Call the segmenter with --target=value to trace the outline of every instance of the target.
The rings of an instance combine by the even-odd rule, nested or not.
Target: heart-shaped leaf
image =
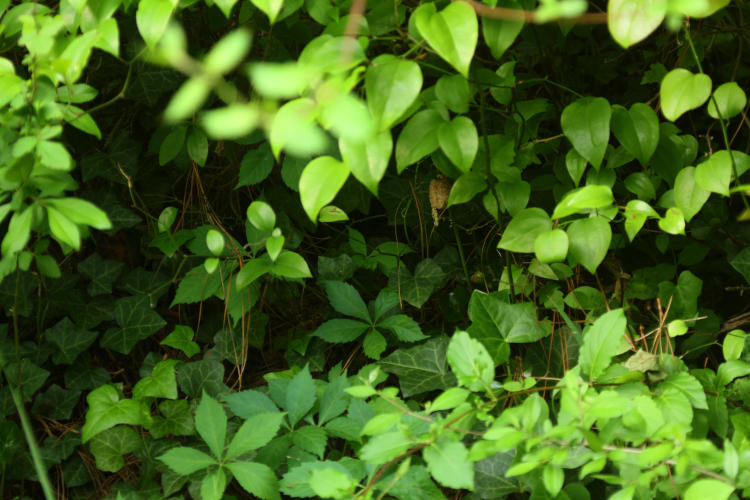
[[[340,139],[339,146],[344,162],[354,176],[377,197],[378,191],[378,185],[386,171],[393,148],[393,143],[389,131],[383,131],[368,142],[356,142]]]
[[[422,75],[419,65],[413,61],[400,59],[390,54],[384,54],[374,59],[365,76],[365,87],[367,98],[367,103],[371,113],[377,122],[379,130],[389,129],[415,101],[421,89],[423,81]]]
[[[440,125],[437,132],[439,144],[442,150],[451,161],[455,165],[464,173],[468,172],[471,168],[477,153],[479,143],[477,130],[473,122],[468,118],[464,116],[457,116],[450,122],[445,122]]]
[[[494,19],[487,17],[482,17],[482,31],[484,40],[489,47],[494,58],[500,59],[505,52],[513,43],[524,26],[524,22],[498,19]],[[518,9],[522,8],[520,4],[514,0],[502,0],[497,3],[498,7]]]
[[[659,126],[658,117],[651,107],[643,103],[636,103],[628,110],[620,106],[612,106],[611,128],[615,136],[627,151],[637,158],[642,166],[646,166],[657,147],[659,140]]]
[[[535,254],[538,260],[543,263],[560,262],[564,260],[567,254],[569,245],[568,237],[564,230],[558,228],[539,234],[536,239],[534,244]]]
[[[416,26],[422,36],[437,53],[464,76],[468,78],[468,70],[478,41],[478,24],[476,14],[473,8],[465,2],[454,2],[438,13],[433,3],[422,4],[414,13]]]
[[[569,255],[593,274],[604,259],[608,250],[612,236],[611,228],[609,222],[601,217],[593,217],[595,218],[580,219],[575,221],[567,228],[567,232],[569,240]]]
[[[708,191],[718,193],[728,197],[729,193],[729,187],[732,175],[732,160],[728,151],[724,150],[715,153],[707,160],[696,167],[695,174],[695,180],[699,186]]]
[[[427,109],[415,114],[407,123],[402,130],[397,141],[395,153],[398,174],[400,173],[407,167],[436,150],[439,145],[437,132],[439,125],[444,121],[439,112],[432,109]]]
[[[662,113],[669,121],[674,121],[687,111],[697,108],[707,101],[710,95],[712,83],[711,78],[703,73],[695,74],[683,68],[678,68],[669,72],[662,80],[660,90],[660,98]]]
[[[609,0],[607,11],[608,27],[612,38],[625,48],[635,44],[649,36],[662,22],[666,14],[667,2],[663,1],[643,0]]]
[[[713,98],[709,101],[707,109],[709,115],[714,118],[729,119],[739,114],[745,107],[747,103],[747,97],[744,91],[738,86],[736,82],[728,82],[720,86],[714,91]]]
[[[669,234],[685,234],[685,219],[680,209],[676,207],[670,207],[667,211],[664,217],[658,221],[658,226],[665,232]]]
[[[632,200],[627,203],[624,213],[625,221],[625,230],[631,242],[643,226],[647,218],[659,218],[658,213],[647,203],[641,200]]]
[[[696,168],[692,167],[685,167],[680,171],[675,180],[674,185],[674,200],[676,205],[682,212],[686,221],[690,221],[694,215],[698,213],[710,196],[710,192],[706,190],[697,183],[695,177]]]
[[[341,162],[329,156],[323,156],[313,159],[304,169],[300,177],[299,185],[300,197],[303,207],[311,220],[315,223],[320,209],[332,201],[345,182],[349,174],[348,168]]]
[[[563,110],[561,117],[561,125],[563,133],[570,141],[578,153],[587,160],[598,170],[604,157],[609,139],[611,108],[608,101],[603,98],[583,98],[572,103]]]
[[[536,207],[521,210],[514,216],[506,228],[497,247],[508,251],[528,253],[534,252],[534,243],[537,236],[552,229],[553,224],[547,213],[543,209]]]

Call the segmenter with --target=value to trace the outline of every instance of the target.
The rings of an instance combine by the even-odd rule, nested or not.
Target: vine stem
[[[726,123],[722,116],[714,94],[712,91],[710,99],[715,108],[722,133],[723,141],[726,149],[729,156],[733,174],[735,187],[739,187],[739,177],[734,156],[731,149],[731,145],[728,136]],[[701,63],[694,45],[690,34],[689,21],[684,26],[685,36],[698,69],[699,73],[704,74]],[[746,210],[750,212],[750,204],[743,190],[739,190],[740,195]]]
[[[536,11],[517,9],[502,7],[492,7],[481,3],[475,0],[456,0],[463,1],[473,7],[477,14],[482,17],[512,21],[524,22],[541,24],[556,21],[564,21],[577,24],[607,24],[607,12],[602,12],[584,13],[578,16],[569,18],[539,19]]]
[[[26,441],[28,445],[34,467],[39,479],[46,500],[55,500],[55,494],[49,478],[34,434],[32,425],[25,407],[23,401],[19,388],[14,386],[10,378],[6,369],[6,358],[0,349],[0,367],[8,385],[15,406],[17,410]],[[15,302],[13,308],[13,324],[17,355],[18,357],[18,342],[19,338],[18,315],[18,305],[20,274],[18,267],[16,267],[16,279]],[[20,385],[21,380],[19,375],[18,381]],[[19,373],[20,371],[20,361],[19,363]]]

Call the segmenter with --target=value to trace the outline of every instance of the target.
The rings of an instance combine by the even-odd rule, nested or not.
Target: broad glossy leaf
[[[238,271],[236,281],[236,287],[238,291],[242,290],[258,278],[271,271],[273,267],[273,263],[269,260],[271,259],[265,255],[262,257],[246,261],[241,269]]]
[[[385,371],[394,374],[398,377],[401,390],[404,397],[408,397],[428,391],[447,389],[455,384],[455,378],[449,369],[446,358],[448,339],[444,337],[436,337],[428,340],[422,344],[406,349],[399,349],[388,356],[379,361],[378,365]]]
[[[354,176],[377,197],[378,191],[378,184],[385,174],[393,149],[393,142],[389,131],[383,131],[371,140],[364,142],[354,142],[341,139],[338,144],[344,162]]]
[[[592,164],[598,171],[604,157],[609,140],[610,130],[611,107],[605,98],[582,98],[565,107],[561,116],[561,125],[563,133],[570,141],[578,153]]]
[[[613,357],[620,352],[624,337],[627,322],[622,308],[607,312],[599,317],[590,328],[584,332],[583,341],[579,354],[579,363],[584,373],[588,374],[591,380],[596,380],[609,366]]]
[[[441,123],[444,121],[440,114],[435,109],[428,109],[419,112],[412,116],[401,131],[396,144],[395,154],[398,174],[400,173],[407,167],[415,163],[433,152],[439,147],[438,136],[438,129]]]
[[[447,207],[468,202],[472,200],[475,196],[485,190],[487,186],[484,176],[475,172],[466,172],[456,179],[452,186],[448,196]]]
[[[420,67],[416,62],[402,59],[389,54],[383,54],[373,60],[365,75],[365,88],[368,106],[372,115],[378,123],[378,130],[384,131],[388,129],[406,112],[416,99],[421,89],[423,81]]]
[[[724,357],[726,361],[735,360],[739,360],[745,345],[746,334],[743,330],[735,329],[727,333],[722,343],[722,349]]]
[[[607,10],[608,27],[611,35],[622,47],[627,48],[639,42],[649,36],[662,22],[666,14],[667,2],[662,0],[609,0]]]
[[[344,184],[349,174],[348,168],[341,162],[329,156],[323,156],[314,159],[306,166],[301,175],[299,183],[300,198],[304,209],[310,219],[315,223],[322,207],[330,203]]]
[[[685,219],[680,209],[676,207],[670,207],[662,218],[657,222],[660,229],[669,234],[673,234],[675,235],[680,234],[685,235]]]
[[[225,16],[225,17],[229,18],[233,7],[237,2],[237,0],[214,0],[214,4],[221,9]]]
[[[677,2],[676,11],[683,15],[696,18],[700,18],[709,16],[729,4],[730,0],[707,0],[698,2],[690,1],[682,1],[678,3]]]
[[[695,181],[699,186],[707,191],[718,193],[729,197],[729,187],[732,176],[732,159],[728,150],[722,150],[711,155],[707,160],[696,167],[694,173]]]
[[[443,103],[449,110],[459,114],[467,113],[469,109],[469,102],[471,95],[468,80],[461,75],[445,75],[440,78],[435,86],[435,94],[439,101]]]
[[[249,222],[258,229],[265,232],[271,232],[274,228],[276,224],[276,216],[272,207],[267,202],[255,200],[249,205],[247,211],[247,217]]]
[[[625,221],[625,230],[631,242],[643,226],[648,218],[658,218],[659,216],[657,212],[647,203],[641,200],[632,200],[627,203],[624,213]]]
[[[613,203],[613,198],[611,190],[608,186],[591,184],[568,192],[556,206],[552,215],[552,219],[562,218],[579,212],[586,209],[594,209],[608,207]]]
[[[642,166],[646,166],[657,147],[659,140],[659,126],[658,117],[651,107],[643,103],[634,103],[629,110],[619,106],[612,106],[611,128],[615,136],[627,151],[637,158]]]
[[[209,250],[213,255],[218,256],[223,252],[225,244],[223,235],[217,230],[211,229],[206,234],[206,244]]]
[[[443,151],[453,164],[457,166],[462,172],[467,173],[470,169],[477,154],[479,141],[477,131],[473,122],[468,118],[464,116],[459,116],[454,118],[451,122],[443,122],[439,127],[437,132],[439,145]]]
[[[492,54],[495,59],[500,59],[506,51],[513,43],[524,26],[524,22],[499,19],[495,19],[488,17],[482,17],[482,32],[484,40],[489,47]],[[522,9],[521,5],[516,0],[501,0],[497,2],[497,6],[505,8]]]
[[[480,342],[470,337],[466,331],[457,331],[451,339],[446,355],[452,370],[460,384],[473,391],[482,391],[489,388],[494,378],[495,370],[495,364],[484,345]]]
[[[545,263],[560,262],[564,261],[568,251],[568,237],[564,230],[557,228],[538,235],[534,243],[534,251],[537,258],[540,262]]]
[[[531,253],[534,251],[534,243],[538,235],[552,229],[553,223],[545,211],[540,208],[535,207],[522,210],[516,214],[506,228],[498,244],[498,248],[514,252]]]
[[[136,15],[136,24],[141,35],[149,48],[153,50],[165,31],[177,2],[172,0],[141,0],[138,4]]]
[[[270,270],[275,275],[287,278],[306,278],[313,277],[306,262],[302,256],[295,252],[289,251],[283,251],[277,258]]]
[[[472,7],[462,2],[456,2],[449,5],[438,13],[433,4],[423,4],[412,14],[415,19],[416,26],[420,33],[433,49],[445,60],[461,73],[464,77],[468,77],[469,68],[478,41],[478,25],[476,13]]]
[[[720,85],[714,92],[712,98],[708,101],[707,111],[710,116],[717,119],[730,119],[742,112],[747,104],[747,97],[744,91],[738,86],[736,82],[730,82]]]
[[[661,82],[660,93],[660,102],[663,115],[670,121],[674,121],[687,111],[697,108],[707,101],[711,93],[712,82],[710,76],[703,74],[695,74],[683,68],[678,68],[669,72]]]
[[[567,229],[569,241],[569,256],[577,262],[584,266],[587,270],[593,274],[604,259],[608,250],[612,236],[610,224],[607,220],[601,217],[595,217],[591,218],[574,220]]]

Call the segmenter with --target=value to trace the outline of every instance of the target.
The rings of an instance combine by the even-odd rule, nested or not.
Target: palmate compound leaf
[[[398,377],[401,390],[404,397],[408,397],[425,392],[439,389],[443,390],[455,385],[456,380],[447,363],[446,354],[448,339],[444,337],[436,337],[428,340],[422,344],[406,349],[399,349],[380,361],[378,365],[385,371],[394,374]]]

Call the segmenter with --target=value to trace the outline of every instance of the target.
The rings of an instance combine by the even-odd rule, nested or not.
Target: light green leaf
[[[194,341],[195,333],[191,327],[183,325],[177,325],[174,329],[165,339],[160,342],[160,345],[166,345],[173,348],[181,350],[189,359],[200,351],[200,346]]]
[[[304,258],[295,252],[289,251],[283,251],[277,258],[270,270],[275,275],[287,278],[307,278],[312,277],[310,270]]]
[[[316,390],[307,365],[290,381],[286,392],[284,409],[287,410],[290,424],[293,427],[304,417],[313,406],[316,400]]]
[[[498,248],[514,252],[531,253],[534,251],[534,243],[538,235],[548,231],[552,229],[553,223],[545,211],[540,208],[534,207],[521,210],[514,216],[506,228],[498,244]]]
[[[383,54],[373,60],[365,75],[365,88],[368,106],[372,115],[376,119],[379,131],[387,130],[406,112],[416,99],[421,89],[423,81],[422,74],[419,66],[416,62],[402,59],[390,54]]]
[[[339,146],[344,163],[355,177],[377,197],[378,191],[378,184],[386,172],[393,148],[393,144],[390,132],[386,130],[377,135],[371,140],[364,142],[354,142],[340,139]]]
[[[521,21],[516,21],[500,19],[495,19],[488,17],[482,17],[482,31],[484,40],[489,47],[493,57],[496,59],[500,59],[506,51],[513,43],[525,24]],[[501,0],[497,2],[497,6],[503,8],[522,9],[522,7],[516,0]]]
[[[214,4],[218,6],[227,18],[230,17],[233,6],[236,4],[237,0],[214,0]]]
[[[268,256],[264,255],[262,257],[246,261],[237,274],[236,283],[236,287],[238,291],[242,290],[258,278],[272,270],[273,264]]]
[[[346,498],[347,494],[355,488],[357,481],[350,477],[349,475],[332,468],[326,468],[324,469],[313,469],[310,475],[310,486],[317,495],[321,498]]]
[[[59,242],[69,246],[76,250],[80,250],[80,230],[76,224],[60,212],[51,206],[46,206],[50,233]]]
[[[60,143],[52,141],[43,140],[38,142],[36,146],[36,151],[39,156],[39,159],[42,165],[54,170],[68,171],[72,169],[74,165],[71,155],[64,146]]]
[[[547,463],[542,471],[542,480],[546,490],[551,496],[556,497],[562,488],[565,478],[564,472],[560,466],[552,463]]]
[[[438,136],[438,128],[444,120],[435,109],[427,109],[417,113],[411,117],[402,130],[397,140],[395,152],[397,170],[399,174],[407,167],[413,164],[434,151],[439,147]]]
[[[468,80],[461,75],[445,75],[440,77],[435,87],[435,94],[439,101],[443,103],[449,110],[459,114],[467,113],[469,109],[469,100],[471,95]]]
[[[210,137],[217,139],[238,139],[251,133],[258,126],[260,119],[260,111],[256,105],[252,104],[239,103],[220,108],[212,109],[201,114],[200,123]],[[167,115],[168,108],[164,115]]]
[[[136,15],[136,24],[141,35],[149,48],[153,50],[165,31],[177,2],[170,0],[141,0],[138,4]]]
[[[295,62],[280,63],[264,62],[259,63],[254,63],[249,67],[248,72],[253,86],[257,92],[265,97],[273,99],[297,98],[308,84],[308,79],[305,74]]]
[[[181,362],[175,359],[169,359],[158,362],[154,367],[151,376],[145,377],[138,381],[133,388],[133,398],[139,400],[148,397],[172,399],[176,399],[178,395],[175,372],[175,366]]]
[[[329,156],[321,156],[308,163],[301,175],[299,183],[300,198],[304,209],[311,220],[316,223],[320,209],[331,202],[344,184],[349,174],[348,168],[341,162]]]
[[[718,193],[724,196],[729,196],[729,187],[732,176],[732,161],[730,154],[726,149],[713,154],[704,162],[698,165],[695,170],[695,182],[701,187],[707,191]]]
[[[423,457],[433,478],[440,484],[446,487],[456,489],[474,489],[474,466],[468,459],[468,451],[462,443],[446,437],[442,437],[423,450]]]
[[[613,357],[620,352],[625,332],[627,322],[622,308],[607,312],[598,318],[591,327],[584,331],[583,342],[579,354],[579,363],[584,373],[588,374],[591,380],[596,380],[609,366]]]
[[[340,208],[333,205],[326,205],[320,210],[319,219],[318,217],[319,222],[328,223],[342,222],[349,220],[348,215]],[[269,254],[271,253],[269,250]]]
[[[608,28],[613,39],[623,47],[627,48],[639,42],[649,36],[662,22],[666,14],[667,4],[666,0],[609,0],[607,11]]]
[[[534,251],[537,258],[540,262],[544,263],[563,262],[567,256],[569,243],[567,233],[563,230],[558,228],[539,234],[536,238],[534,244]]]
[[[676,207],[670,207],[666,212],[664,217],[659,219],[658,224],[659,228],[669,234],[673,234],[675,235],[680,234],[685,235],[685,219],[680,209]]]
[[[274,24],[274,23],[284,4],[284,0],[251,0],[253,4],[267,15],[269,19],[270,24]]]
[[[30,238],[33,218],[34,206],[30,205],[22,211],[14,213],[10,220],[6,234],[2,240],[1,249],[3,257],[10,256],[24,249]]]
[[[205,78],[201,76],[194,76],[183,83],[182,85],[172,97],[164,111],[164,121],[168,124],[172,124],[191,117],[202,105],[210,93],[211,87]]]
[[[612,106],[611,128],[615,136],[627,151],[637,158],[643,167],[647,166],[649,160],[656,150],[659,140],[659,126],[658,117],[651,107],[643,103],[634,103],[629,110],[619,106]]]
[[[463,174],[452,184],[447,203],[447,207],[468,202],[472,200],[475,196],[485,190],[487,186],[484,176],[478,173],[469,171]]]
[[[457,116],[450,122],[443,122],[438,128],[437,134],[440,147],[453,164],[457,166],[463,173],[467,173],[470,169],[476,156],[478,149],[478,134],[474,123],[468,118],[464,116]]]
[[[215,229],[210,229],[206,234],[206,243],[207,247],[211,253],[215,256],[219,256],[223,252],[225,243],[223,235]]]
[[[568,192],[556,206],[552,215],[552,219],[562,218],[579,212],[586,209],[592,209],[608,207],[613,203],[613,198],[611,190],[608,186],[602,185],[588,185]]]
[[[601,217],[595,217],[591,218],[574,220],[567,229],[567,233],[569,241],[569,256],[582,265],[593,274],[604,259],[608,250],[612,236],[612,232],[609,222],[605,219]]]
[[[494,378],[495,366],[491,357],[482,343],[470,337],[466,331],[457,331],[452,337],[447,350],[447,359],[460,384],[473,391],[481,391],[489,388]]]
[[[683,114],[702,105],[710,97],[712,84],[710,76],[703,74],[694,74],[684,68],[678,68],[671,71],[662,79],[660,90],[660,102],[663,115],[670,121],[675,121]]]
[[[46,199],[45,202],[55,208],[66,217],[77,224],[90,226],[100,230],[107,230],[113,227],[106,213],[97,207],[92,203],[82,199],[71,197],[62,198]]]
[[[285,103],[277,112],[271,124],[269,138],[274,156],[278,159],[280,151],[284,149],[295,156],[306,157],[321,153],[325,148],[328,141],[326,135],[314,122],[317,105],[311,98],[300,98]]]
[[[397,430],[377,435],[367,441],[367,442],[360,450],[359,454],[361,459],[369,463],[376,464],[382,464],[400,455],[405,452],[415,443],[400,430]]]
[[[195,426],[198,433],[217,459],[222,459],[223,455],[226,436],[227,418],[225,411],[219,403],[204,391],[202,395],[201,400],[196,409],[195,418]]]
[[[684,500],[704,500],[709,498],[712,500],[727,500],[735,488],[729,483],[715,479],[699,479],[694,482],[688,487],[683,496]]]
[[[587,160],[598,170],[604,157],[609,140],[610,130],[611,107],[605,98],[582,98],[565,107],[561,116],[561,125],[563,133],[570,141],[578,153]]]
[[[226,35],[213,46],[203,60],[203,69],[209,73],[217,75],[222,75],[232,70],[244,59],[250,48],[252,40],[249,30],[241,28],[231,32]]]
[[[696,168],[689,166],[680,170],[675,179],[674,186],[674,200],[676,205],[682,212],[686,221],[690,221],[700,210],[709,198],[710,192],[706,190],[697,183],[695,177]]]
[[[255,200],[251,203],[247,210],[247,217],[249,222],[258,229],[265,232],[270,232],[274,229],[276,221],[276,216],[272,207],[267,202]]]
[[[201,480],[200,492],[202,500],[221,500],[224,496],[224,492],[227,485],[227,478],[223,468],[218,468],[211,471]]]
[[[266,412],[253,415],[246,419],[237,431],[227,449],[226,458],[228,460],[248,452],[265,446],[277,433],[283,420],[284,414],[277,411],[270,413]]]
[[[166,453],[156,458],[166,464],[170,469],[178,474],[186,476],[200,470],[217,464],[216,459],[196,449],[188,447],[179,446],[169,449]]]
[[[708,101],[707,111],[710,116],[717,119],[730,119],[742,112],[747,104],[747,97],[744,91],[738,86],[736,82],[730,82],[720,85],[714,92],[712,98]]]
[[[648,218],[658,218],[659,216],[657,212],[647,203],[641,200],[632,200],[627,203],[624,213],[625,221],[625,230],[631,242],[643,226]]]
[[[434,4],[424,4],[415,10],[413,14],[417,28],[422,36],[437,53],[464,76],[468,78],[469,67],[477,44],[478,36],[478,24],[475,10],[469,5],[462,2],[453,2],[441,11],[437,13]]]
[[[89,407],[86,415],[85,422],[81,430],[81,437],[84,444],[99,433],[116,425],[120,424],[139,425],[147,422],[149,414],[148,408],[143,407],[140,402],[130,399],[120,399],[120,395],[113,385],[103,385],[90,392],[86,399]]]
[[[738,329],[734,329],[726,334],[722,344],[723,355],[724,355],[726,361],[734,360],[738,360],[740,357],[744,348],[746,335],[744,331]]]

